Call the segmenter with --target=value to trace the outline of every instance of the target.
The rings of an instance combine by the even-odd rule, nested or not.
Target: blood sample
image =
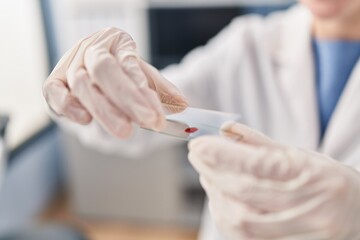
[[[188,127],[190,128],[186,128],[184,131],[187,133],[193,133],[199,130],[197,129],[199,128],[192,127]]]

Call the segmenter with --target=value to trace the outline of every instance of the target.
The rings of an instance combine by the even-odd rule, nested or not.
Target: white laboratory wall
[[[44,126],[48,121],[44,108],[41,95],[41,85],[47,74],[48,67],[46,47],[39,5],[37,0],[12,0],[10,1],[0,1],[0,27],[1,31],[0,46],[0,112],[9,114],[11,119],[8,131],[8,142],[11,147],[15,147],[27,138]]]
[[[120,1],[106,0],[102,1],[94,0],[85,1],[79,0],[74,1],[68,0],[61,1],[57,0],[53,0],[53,9],[55,29],[55,36],[58,41],[58,52],[61,55],[72,46],[80,39],[96,31],[109,27],[116,27],[129,32],[134,39],[136,41],[139,53],[146,59],[148,59],[148,44],[147,23],[146,8],[143,0],[118,0]]]

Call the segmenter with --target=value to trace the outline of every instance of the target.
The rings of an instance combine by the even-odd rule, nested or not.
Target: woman
[[[128,138],[132,132],[132,123],[160,130],[164,125],[164,116],[160,102],[172,105],[171,111],[180,111],[188,105],[242,114],[246,124],[269,135],[273,140],[242,125],[229,123],[223,127],[223,137],[205,137],[197,139],[190,143],[190,160],[200,175],[201,182],[209,197],[211,214],[222,235],[235,239],[359,239],[359,201],[360,183],[359,174],[352,169],[360,169],[360,126],[357,121],[360,116],[360,62],[360,0],[302,0],[300,5],[285,12],[274,14],[264,19],[257,16],[239,17],[205,46],[192,51],[179,65],[171,66],[160,73],[137,55],[135,44],[126,32],[115,29],[106,29],[98,32],[81,41],[64,56],[44,84],[44,96],[53,111],[73,122],[90,125],[81,128],[86,131],[98,124],[110,134],[119,138]],[[223,239],[210,225],[205,224],[203,239]],[[163,77],[171,80],[172,84]],[[308,149],[303,151],[296,148]]]

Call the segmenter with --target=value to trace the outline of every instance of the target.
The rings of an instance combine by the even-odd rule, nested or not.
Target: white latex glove
[[[280,145],[258,132],[239,124],[227,123],[222,128],[222,132],[226,137],[207,136],[196,139],[189,143],[189,160],[200,175],[200,181],[208,196],[210,212],[220,231],[230,239],[315,240],[356,240],[360,239],[360,178],[357,172],[325,156],[315,153]]]
[[[169,82],[153,67],[141,59],[136,52],[136,44],[128,34],[118,29],[110,28],[98,32],[82,40],[66,53],[45,82],[43,88],[44,95],[50,108],[56,113],[80,124],[87,124],[94,118],[103,128],[116,137],[123,138],[130,136],[132,131],[132,123],[136,123],[142,126],[155,129],[160,129],[166,124],[161,103],[171,106],[167,109],[173,112],[181,111],[187,107],[187,101],[177,88]]]

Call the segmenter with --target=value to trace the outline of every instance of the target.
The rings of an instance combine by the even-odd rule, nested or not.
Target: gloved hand
[[[323,155],[278,144],[262,134],[240,124],[228,123],[222,127],[222,132],[225,137],[207,136],[196,139],[189,143],[189,160],[200,175],[200,181],[208,196],[210,212],[220,231],[231,239],[236,239],[309,240],[355,240],[360,239],[360,178],[358,172],[335,161]]]
[[[50,108],[56,113],[80,124],[87,124],[94,118],[101,126],[111,134],[121,138],[128,137],[132,131],[132,122],[148,128],[160,129],[164,126],[165,120],[161,103],[165,104],[171,112],[178,112],[184,110],[187,106],[187,101],[177,88],[169,82],[153,67],[141,59],[136,51],[136,44],[128,34],[115,28],[109,28],[98,32],[82,40],[66,53],[45,82],[43,88],[43,93]]]

